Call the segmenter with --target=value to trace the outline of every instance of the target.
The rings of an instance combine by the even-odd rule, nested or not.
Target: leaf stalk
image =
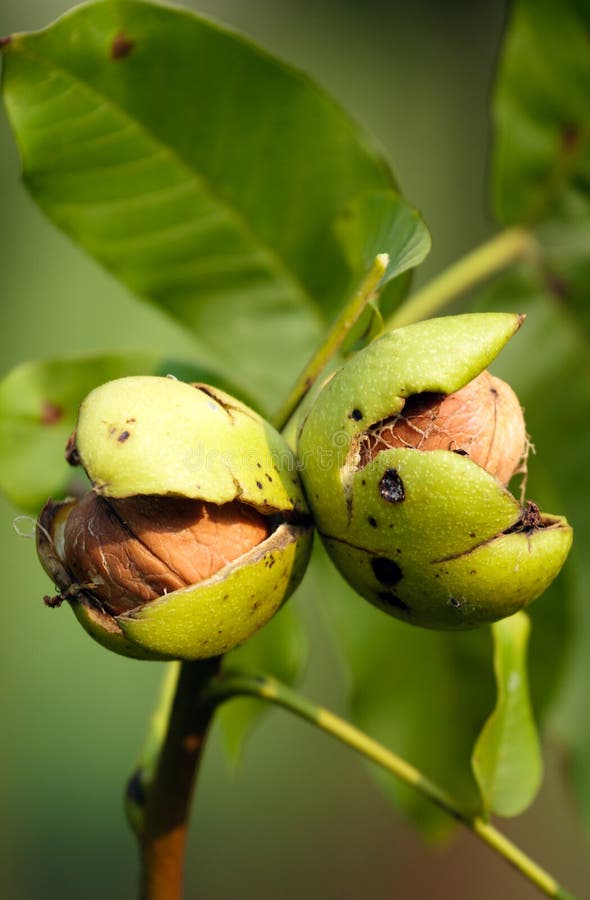
[[[555,879],[487,821],[477,814],[463,810],[458,802],[446,791],[422,774],[418,769],[348,722],[326,709],[312,702],[273,678],[237,672],[212,678],[208,688],[208,700],[213,706],[237,696],[251,696],[274,704],[291,712],[340,741],[398,778],[407,785],[417,790],[426,798],[461,823],[480,839],[499,854],[544,894],[558,900],[575,900],[574,896],[559,885]]]
[[[376,256],[374,261],[358,290],[338,315],[333,324],[301,373],[291,391],[274,418],[275,429],[282,431],[303,399],[332,358],[341,348],[347,336],[356,323],[368,304],[375,296],[389,264],[389,254],[383,253]]]
[[[457,261],[424,287],[415,293],[390,316],[386,324],[386,329],[390,330],[408,325],[433,316],[460,296],[514,263],[528,259],[535,260],[540,252],[536,239],[530,232],[523,228],[515,227],[504,230]]]

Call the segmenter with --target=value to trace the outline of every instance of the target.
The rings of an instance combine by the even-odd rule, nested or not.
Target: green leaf
[[[378,336],[383,330],[383,315],[388,313],[403,300],[409,290],[411,281],[411,271],[425,259],[431,248],[431,240],[429,232],[417,211],[413,209],[394,191],[371,191],[356,197],[336,223],[336,232],[353,269],[364,272],[368,271],[377,255],[387,250],[390,257],[389,264],[380,286],[379,299],[367,308],[349,335],[343,347],[344,356],[360,349]]]
[[[307,654],[307,644],[303,625],[295,605],[291,602],[284,607],[265,627],[243,645],[230,652],[224,659],[223,670],[239,670],[262,675],[271,675],[287,685],[294,685],[300,678]],[[268,705],[249,698],[238,698],[220,708],[218,715],[220,720],[230,765],[234,768],[238,765],[247,738],[253,728],[268,711]]]
[[[28,511],[37,511],[49,497],[63,496],[74,472],[65,462],[64,450],[67,439],[75,426],[79,405],[88,392],[104,382],[124,376],[140,374],[168,374],[226,386],[226,382],[211,372],[195,365],[166,360],[154,354],[107,355],[29,362],[20,365],[7,374],[0,382],[0,491],[15,505]]]
[[[542,760],[538,736],[529,697],[526,661],[530,622],[524,611],[491,625],[494,642],[494,666],[497,688],[497,701],[478,738],[473,751],[472,766],[481,792],[484,809],[487,814],[493,812],[503,816],[515,816],[524,811],[534,799],[542,779]]]
[[[355,724],[410,762],[456,797],[463,807],[475,811],[479,805],[479,793],[469,765],[472,748],[486,713],[493,703],[493,685],[489,631],[485,630],[452,634],[416,628],[388,617],[357,595],[340,577],[319,549],[308,577],[315,578],[321,598],[326,598],[325,609],[331,631],[340,646],[348,675],[350,715]],[[413,790],[371,766],[368,770],[395,804],[431,838],[443,837],[453,826],[452,820]]]
[[[374,259],[380,253],[386,251],[391,255],[389,265],[382,281],[383,286],[402,273],[418,266],[430,252],[431,240],[429,232],[417,211],[409,206],[396,191],[368,191],[355,198],[342,213],[336,224],[336,232],[353,271],[362,272],[368,271]]]
[[[588,52],[588,32],[590,28],[590,6],[577,0],[516,0],[512,12],[500,67],[494,106],[496,141],[494,165],[495,205],[498,219],[504,223],[534,223],[547,218],[578,218],[589,214],[590,162],[590,56]]]
[[[590,284],[590,215],[572,222],[553,222],[544,224],[537,232],[543,248],[543,258],[540,276],[543,291],[554,298],[558,305],[563,307],[563,315],[572,314],[585,333],[586,339],[590,338],[590,306],[588,302],[588,288]]]
[[[25,180],[33,196],[53,221],[136,293],[156,303],[198,332],[237,380],[261,400],[288,387],[319,336],[322,325],[352,293],[365,271],[357,246],[361,232],[395,242],[378,250],[397,252],[396,218],[388,218],[356,198],[374,191],[377,198],[395,189],[394,179],[370,140],[312,81],[237,36],[184,10],[131,0],[116,0],[79,6],[42,32],[15,36],[4,48],[4,99],[23,159]],[[417,259],[421,253],[410,235],[405,253]],[[404,237],[409,213],[399,204],[400,229]],[[347,210],[349,235],[342,237],[342,216]]]

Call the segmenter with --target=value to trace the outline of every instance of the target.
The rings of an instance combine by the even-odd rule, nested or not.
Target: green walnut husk
[[[398,414],[410,396],[427,392],[447,395],[458,391],[485,369],[522,324],[522,317],[508,314],[474,314],[428,320],[387,334],[357,354],[325,385],[300,429],[298,451],[302,478],[317,528],[334,563],[349,583],[371,603],[405,622],[434,629],[469,629],[509,616],[538,598],[558,574],[572,545],[572,530],[564,518],[540,513],[534,503],[520,504],[496,477],[469,458],[446,449],[427,451],[404,447],[383,449],[365,465],[360,464],[358,448],[368,430]]]
[[[81,405],[75,439],[68,446],[68,460],[83,466],[97,495],[117,502],[124,498],[167,497],[202,501],[219,507],[237,502],[265,517],[270,534],[258,544],[204,580],[170,592],[115,615],[71,573],[63,546],[67,521],[79,500],[49,501],[40,515],[37,545],[41,563],[87,632],[104,646],[123,655],[145,659],[201,659],[220,655],[247,640],[272,617],[302,579],[311,549],[312,531],[308,510],[298,478],[295,457],[281,436],[255,412],[220,390],[204,385],[191,385],[169,378],[149,376],[123,378],[106,384],[91,392]]]

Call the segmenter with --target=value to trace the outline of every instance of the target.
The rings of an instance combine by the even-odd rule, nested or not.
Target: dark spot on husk
[[[386,557],[376,557],[371,560],[371,566],[376,579],[382,584],[389,586],[393,586],[399,582],[403,576],[402,571],[396,562]]]
[[[56,424],[63,418],[64,412],[61,407],[48,401],[43,401],[41,408],[41,423],[45,426],[50,426]]]
[[[396,503],[404,501],[405,497],[405,490],[403,482],[396,469],[392,468],[385,471],[379,482],[379,492],[383,500],[389,503]]]
[[[256,481],[256,484],[259,489],[261,489],[263,488],[263,484],[259,481]]]
[[[449,600],[450,605],[451,605],[456,608],[461,608],[461,603],[458,599],[454,597],[450,597]]]
[[[369,516],[367,521],[371,527],[376,528],[378,527],[376,519],[372,516]]]
[[[357,408],[354,408],[349,415],[349,419],[350,418],[355,421],[359,421],[363,419],[363,415],[362,411]]]
[[[127,38],[121,31],[114,39],[111,45],[110,54],[112,60],[119,60],[124,58],[129,55],[135,46],[135,42]]]
[[[129,418],[126,420],[126,424],[132,424],[136,422],[136,419],[134,418]]]
[[[68,464],[74,467],[79,466],[81,461],[79,453],[76,446],[76,431],[74,431],[68,439],[65,449],[65,459]]]
[[[272,480],[272,476],[267,473],[265,473],[265,477],[266,477],[268,481],[272,483],[273,479]]]
[[[411,608],[393,592],[380,592],[377,596],[383,603],[391,607],[407,614],[411,614]]]
[[[123,443],[130,437],[130,432],[125,430],[126,431],[121,432],[121,433],[118,438],[118,442]]]
[[[259,469],[263,468],[262,467],[262,464],[260,462],[256,462],[258,463],[256,464]]]

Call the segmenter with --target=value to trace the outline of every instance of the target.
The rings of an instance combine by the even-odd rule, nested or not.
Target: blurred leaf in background
[[[543,665],[557,674],[562,670],[560,660],[568,661],[553,714],[571,752],[574,783],[586,819],[590,824],[590,737],[586,704],[579,687],[590,675],[590,621],[585,600],[590,576],[585,553],[590,525],[587,500],[590,406],[588,307],[590,264],[590,65],[587,36],[590,25],[590,6],[573,0],[516,0],[512,9],[498,76],[494,106],[496,137],[494,152],[495,208],[500,221],[534,227],[540,249],[527,268],[498,280],[480,299],[482,309],[500,309],[509,304],[528,314],[519,349],[509,348],[505,357],[520,384],[519,395],[526,410],[528,428],[540,455],[531,459],[529,492],[565,510],[577,533],[573,557],[561,580],[559,597],[553,589],[553,625],[546,615],[545,627],[533,617],[533,651],[536,632],[545,651]],[[563,623],[571,617],[575,624],[571,633]],[[539,678],[532,677],[533,691],[538,691]]]

